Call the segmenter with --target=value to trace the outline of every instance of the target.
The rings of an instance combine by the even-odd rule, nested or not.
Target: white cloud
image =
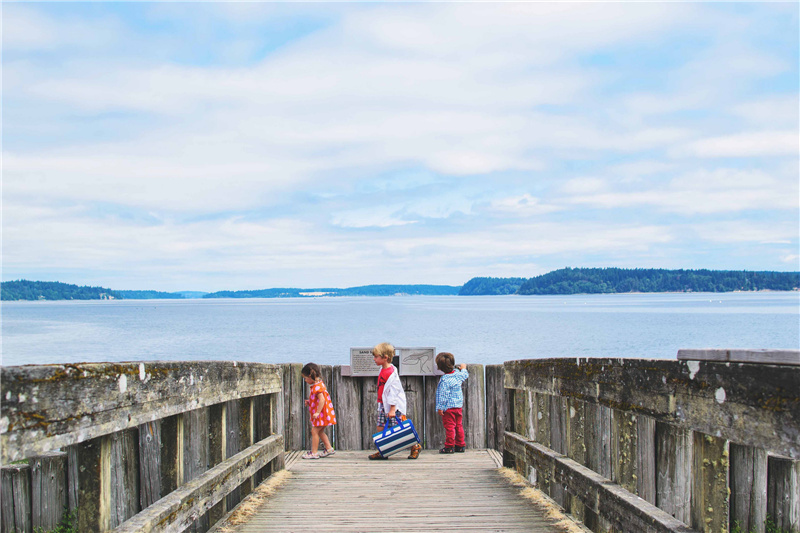
[[[676,150],[676,155],[687,155],[705,158],[734,157],[797,156],[800,151],[800,132],[788,130],[786,131],[766,131],[752,132],[701,139],[688,144]]]
[[[489,205],[490,210],[524,217],[538,215],[542,215],[561,210],[561,207],[542,203],[539,198],[530,195],[526,193],[520,196],[507,197],[491,201]]]
[[[598,192],[606,188],[606,181],[600,178],[590,177],[572,179],[566,182],[561,189],[565,194],[586,194]]]

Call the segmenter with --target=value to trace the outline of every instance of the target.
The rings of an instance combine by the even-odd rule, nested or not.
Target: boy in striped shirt
[[[456,452],[461,453],[465,451],[465,440],[462,420],[463,394],[461,385],[469,376],[465,364],[460,364],[458,370],[454,370],[454,357],[452,353],[442,352],[436,356],[436,365],[444,374],[440,379],[436,392],[436,412],[441,416],[445,431],[445,444],[438,453],[447,454]]]

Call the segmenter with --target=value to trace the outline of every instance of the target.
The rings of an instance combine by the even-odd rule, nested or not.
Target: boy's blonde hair
[[[453,354],[446,352],[441,352],[437,355],[435,360],[438,368],[443,372],[447,374],[453,371],[455,366],[455,359]]]
[[[393,360],[395,353],[395,349],[393,345],[387,342],[376,345],[372,351],[373,356],[382,358],[390,362]]]

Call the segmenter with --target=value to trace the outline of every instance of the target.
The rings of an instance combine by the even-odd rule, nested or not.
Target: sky
[[[2,279],[44,280],[127,289],[216,291],[287,287],[346,287],[384,283],[460,285],[477,276],[527,278],[565,267],[598,267],[800,271],[800,39],[798,3],[519,2],[449,3],[276,3],[4,2],[2,6]]]

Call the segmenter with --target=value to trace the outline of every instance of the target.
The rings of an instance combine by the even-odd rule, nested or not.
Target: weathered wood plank
[[[283,454],[284,444],[281,435],[273,435],[246,449],[203,473],[180,487],[114,530],[115,533],[146,533],[150,532],[179,533],[188,527],[204,515],[230,491],[278,456]]]
[[[161,432],[162,420],[158,420],[140,425],[138,429],[139,445],[140,487],[139,495],[141,508],[145,508],[161,498],[161,443]]]
[[[67,454],[63,452],[48,452],[30,459],[31,473],[32,527],[46,532],[55,529],[61,522],[68,504],[66,484],[67,462]]]
[[[338,450],[358,450],[362,449],[361,441],[362,423],[361,394],[361,385],[357,378],[341,375],[341,364],[333,367],[331,392],[334,408],[337,414],[337,427],[335,432],[334,447]]]
[[[638,472],[637,450],[638,446],[638,435],[637,418],[635,414],[617,410],[612,410],[612,433],[611,437],[612,473],[611,479],[631,493],[636,493]]]
[[[67,481],[76,487],[69,490],[76,494],[77,506],[75,510],[76,520],[76,530],[83,532],[94,532],[101,531],[105,521],[103,514],[103,509],[101,489],[102,485],[101,470],[101,453],[103,436],[73,446],[70,456],[70,472],[75,472],[75,476]]]
[[[503,435],[505,430],[505,411],[504,402],[505,390],[503,385],[504,373],[502,365],[486,365],[485,369],[486,381],[486,419],[487,447],[498,451],[502,454]]]
[[[566,401],[566,414],[565,418],[567,442],[566,447],[566,455],[580,464],[585,466],[587,453],[585,438],[585,411],[584,402],[569,397]],[[585,507],[582,501],[578,498],[573,497],[567,493],[569,506],[567,509],[571,515],[580,521],[585,521]]]
[[[103,531],[112,529],[137,513],[139,509],[139,467],[138,432],[135,428],[114,433],[101,438],[101,507],[100,511]]]
[[[728,530],[729,495],[728,490],[728,469],[729,461],[728,442],[724,439],[694,432],[692,505],[691,524],[697,530],[706,533],[715,533]]]
[[[375,432],[377,427],[376,423],[377,395],[377,379],[374,377],[364,377],[360,378],[355,378],[360,382],[361,388],[362,407],[361,414],[362,423],[361,432],[361,450],[371,450],[375,448],[372,440],[372,436]]]
[[[436,410],[435,403],[435,395],[439,380],[439,377],[429,376],[424,377],[424,392],[423,396],[424,402],[424,422],[422,426],[418,428],[418,433],[423,438],[423,449],[438,449],[444,445],[445,434],[443,425],[441,419]]]
[[[229,401],[225,403],[225,432],[224,459],[234,456],[241,450],[242,441],[241,428],[241,404],[236,401]],[[239,487],[235,487],[225,498],[225,506],[226,510],[232,510],[241,500],[241,491]]]
[[[209,408],[203,408],[183,413],[181,426],[182,430],[182,484],[187,484],[207,471],[210,458],[208,433],[209,419]],[[186,525],[191,533],[203,533],[209,529],[209,517],[207,513],[196,517],[195,523]]]
[[[622,359],[549,359],[505,362],[506,387],[531,390],[541,393],[572,397],[613,408],[653,417],[657,420],[723,438],[741,444],[763,448],[769,452],[795,459],[800,458],[800,367],[760,364]]]
[[[730,443],[730,487],[731,491],[730,506],[730,516],[731,524],[738,524],[742,531],[758,533],[764,533],[767,507],[767,455],[764,450]]]
[[[463,425],[467,448],[486,448],[485,382],[483,365],[477,364],[468,364],[467,369],[470,377],[461,385],[464,394],[463,415]]]
[[[4,397],[0,410],[0,461],[4,464],[47,451],[55,450],[93,438],[130,428],[185,411],[188,407],[197,408],[228,400],[280,391],[279,366],[255,363],[215,362],[183,362],[91,363],[59,365],[4,366],[0,381]]]
[[[665,423],[657,422],[656,427],[656,505],[668,513],[685,523],[690,523],[691,517],[693,454],[693,437],[691,431]]]
[[[629,531],[662,533],[694,533],[688,526],[649,503],[635,496],[620,486],[590,469],[572,460],[518,434],[507,432],[505,436],[507,450],[516,455],[525,455],[540,471],[551,470],[556,481],[564,484],[569,492],[574,496],[581,499],[585,506],[608,521],[620,531]]]
[[[800,350],[736,350],[714,349],[679,349],[677,356],[677,360],[695,360],[725,362],[758,363],[762,363],[778,365],[787,365],[800,366]]]
[[[767,514],[774,520],[776,526],[786,531],[795,530],[800,532],[800,461],[796,461],[777,457],[768,457]]]
[[[640,414],[637,418],[637,447],[636,451],[637,469],[636,491],[637,495],[652,504],[656,505],[656,423],[654,419]]]
[[[304,394],[305,383],[302,378],[301,372],[303,365],[299,363],[287,363],[282,365],[282,375],[284,410],[284,421],[285,425],[283,433],[287,450],[296,450],[303,449],[305,445],[306,419],[307,418]]]
[[[2,498],[2,533],[32,533],[31,500],[31,467],[27,464],[2,466],[0,486]]]

